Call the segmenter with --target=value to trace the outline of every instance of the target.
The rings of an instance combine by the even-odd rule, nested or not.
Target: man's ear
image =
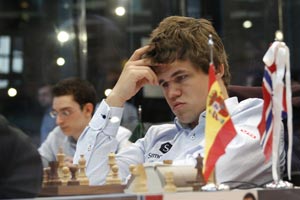
[[[87,113],[92,115],[93,111],[94,111],[94,107],[92,103],[86,103],[83,108],[83,111]]]
[[[224,66],[222,63],[221,66],[220,64],[216,70],[216,74],[215,74],[217,79],[222,78],[224,74]]]

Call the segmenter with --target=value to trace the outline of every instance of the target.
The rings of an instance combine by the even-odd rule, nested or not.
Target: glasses
[[[53,118],[57,118],[57,116],[60,116],[62,118],[66,118],[70,116],[73,112],[74,111],[68,110],[64,110],[57,112],[59,111],[54,111],[54,110],[50,112],[50,116]]]

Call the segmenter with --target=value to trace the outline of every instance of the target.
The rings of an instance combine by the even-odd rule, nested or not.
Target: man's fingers
[[[148,80],[148,84],[157,85],[158,83],[158,79],[156,75],[153,71],[149,66],[129,66],[130,70],[134,72],[136,78],[136,82],[137,81],[141,79],[145,79]]]
[[[148,45],[145,46],[140,48],[136,50],[135,51],[130,58],[129,61],[135,61],[141,59],[142,55],[143,55],[150,50],[151,50],[151,47]]]

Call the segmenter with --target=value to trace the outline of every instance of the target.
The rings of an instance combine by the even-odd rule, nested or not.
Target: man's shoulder
[[[163,137],[163,135],[170,135],[172,133],[177,133],[178,131],[175,124],[173,123],[166,123],[162,124],[155,124],[150,126],[148,130],[146,135],[152,137]]]
[[[250,98],[243,100],[238,104],[237,109],[239,112],[256,111],[261,111],[263,106],[263,101],[264,103],[263,99],[257,98]],[[260,114],[262,113],[258,113],[256,114]]]
[[[259,98],[250,98],[242,101],[235,107],[234,111],[231,116],[233,121],[235,125],[245,126],[245,125],[249,126],[253,126],[256,127],[260,121],[261,120],[263,105],[263,100]]]
[[[58,126],[57,126],[49,133],[48,138],[49,138],[53,140],[54,139],[63,139],[67,137],[68,136],[64,135],[60,127]]]

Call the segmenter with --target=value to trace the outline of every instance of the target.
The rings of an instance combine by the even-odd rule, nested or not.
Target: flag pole
[[[209,38],[208,43],[210,51],[210,64],[214,63],[213,62],[213,47],[214,43],[213,42],[212,36],[213,35],[209,34]]]
[[[266,185],[267,188],[290,188],[294,186],[287,181],[283,181],[280,176],[279,165],[280,159],[279,155],[280,135],[281,128],[279,122],[283,121],[282,120],[282,113],[286,113],[287,117],[288,139],[287,164],[288,179],[291,180],[291,165],[292,155],[293,133],[292,120],[291,89],[290,70],[289,53],[289,49],[283,41],[284,37],[283,30],[283,7],[282,0],[278,0],[278,29],[275,33],[275,42],[271,46],[265,55],[263,59],[266,65],[266,67],[270,69],[274,64],[275,69],[272,73],[272,87],[273,92],[272,99],[272,109],[274,117],[274,121],[272,139],[273,139],[271,148],[272,152],[272,170],[273,182]]]
[[[228,190],[230,186],[223,184],[217,184],[215,175],[216,169],[216,163],[220,156],[221,156],[225,153],[225,149],[227,145],[234,137],[236,133],[231,120],[229,114],[224,103],[224,98],[223,98],[219,84],[216,79],[215,74],[215,68],[213,60],[213,41],[211,33],[208,39],[208,44],[210,52],[210,61],[208,73],[209,77],[209,90],[207,98],[206,107],[205,140],[204,168],[203,173],[206,183],[207,184],[201,187],[201,191],[207,191]],[[224,112],[226,115],[220,114],[220,110],[214,108],[220,106],[221,108],[221,104],[225,106]],[[217,137],[219,141],[224,139],[224,145],[217,145],[215,142]],[[225,129],[230,131],[225,133]]]
[[[209,34],[208,44],[210,52],[210,65],[214,63],[213,60],[213,47],[214,43],[212,37],[212,36],[213,35]],[[215,174],[215,170],[216,166],[215,167],[211,173],[209,177],[207,182],[210,183],[216,184]],[[215,66],[214,67],[215,69]]]

